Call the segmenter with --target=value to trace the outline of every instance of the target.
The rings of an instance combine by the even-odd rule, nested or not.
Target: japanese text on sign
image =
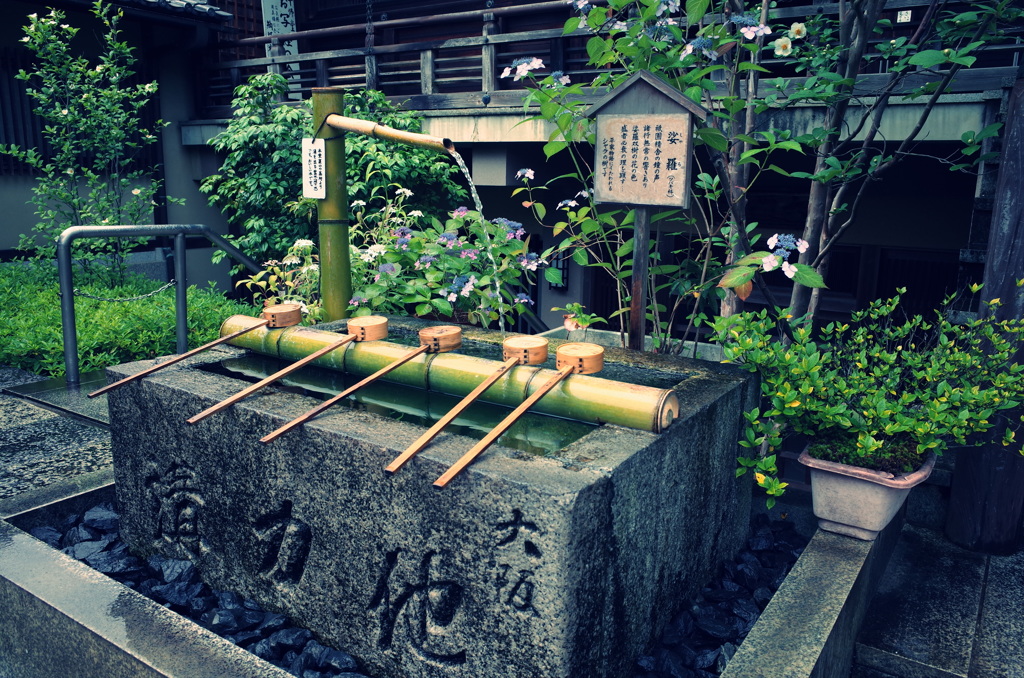
[[[303,138],[302,143],[303,173],[303,197],[307,198],[322,199],[326,198],[325,144],[325,139],[317,139]]]
[[[600,202],[618,202],[632,204],[682,206],[686,204],[687,174],[690,152],[689,116],[676,114],[651,114],[647,115],[598,115],[597,120],[597,171],[595,177],[595,197]]]

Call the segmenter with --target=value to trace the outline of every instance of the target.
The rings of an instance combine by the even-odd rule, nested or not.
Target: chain
[[[366,24],[373,24],[373,0],[367,0],[366,5]]]
[[[73,291],[74,296],[78,296],[100,301],[109,302],[125,302],[143,299],[153,296],[167,289],[176,285],[176,281],[172,279],[167,283],[152,292],[132,297],[120,298],[107,298],[96,296],[83,292],[76,288]]]

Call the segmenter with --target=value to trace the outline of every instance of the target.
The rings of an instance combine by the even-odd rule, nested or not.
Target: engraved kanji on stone
[[[310,527],[306,523],[292,516],[292,502],[284,500],[280,509],[265,514],[256,520],[253,527],[257,540],[263,551],[259,569],[259,575],[276,582],[287,583],[296,583],[301,579],[308,557],[312,536]]]
[[[441,557],[436,551],[428,551],[421,557],[411,581],[397,573],[403,552],[401,548],[388,552],[375,589],[368,606],[369,610],[378,611],[380,616],[379,649],[386,650],[392,648],[398,631],[403,628],[410,648],[421,659],[448,666],[460,665],[466,663],[466,650],[453,648],[448,632],[456,622],[464,597],[464,587],[457,582],[438,577],[436,573]]]
[[[198,560],[207,550],[200,528],[200,516],[205,505],[199,489],[196,473],[185,464],[173,463],[164,474],[154,473],[146,478],[145,485],[157,504],[154,546],[166,554],[183,559]]]

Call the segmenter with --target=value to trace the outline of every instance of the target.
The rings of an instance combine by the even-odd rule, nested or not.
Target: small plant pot
[[[819,529],[869,541],[875,540],[880,531],[886,527],[902,506],[911,489],[929,477],[935,465],[935,454],[929,454],[920,468],[910,473],[898,476],[887,473],[813,458],[805,449],[797,460],[810,469],[811,477],[813,512],[819,520]]]

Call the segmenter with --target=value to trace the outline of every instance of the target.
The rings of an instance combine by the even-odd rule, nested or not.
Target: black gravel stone
[[[807,540],[798,534],[792,524],[782,521],[769,521],[764,515],[754,518],[745,548],[730,562],[724,563],[714,581],[708,582],[697,597],[665,627],[657,644],[637,659],[634,678],[714,678],[722,673],[743,639],[749,632],[805,546]]]
[[[232,592],[216,591],[203,583],[193,562],[154,555],[145,561],[131,554],[119,536],[119,519],[111,504],[100,504],[81,514],[68,516],[58,527],[39,527],[32,530],[32,534],[52,547],[60,549],[114,579],[301,678],[367,678],[352,655],[324,645],[314,639],[310,631],[295,626],[283,615],[263,610],[257,603]]]

